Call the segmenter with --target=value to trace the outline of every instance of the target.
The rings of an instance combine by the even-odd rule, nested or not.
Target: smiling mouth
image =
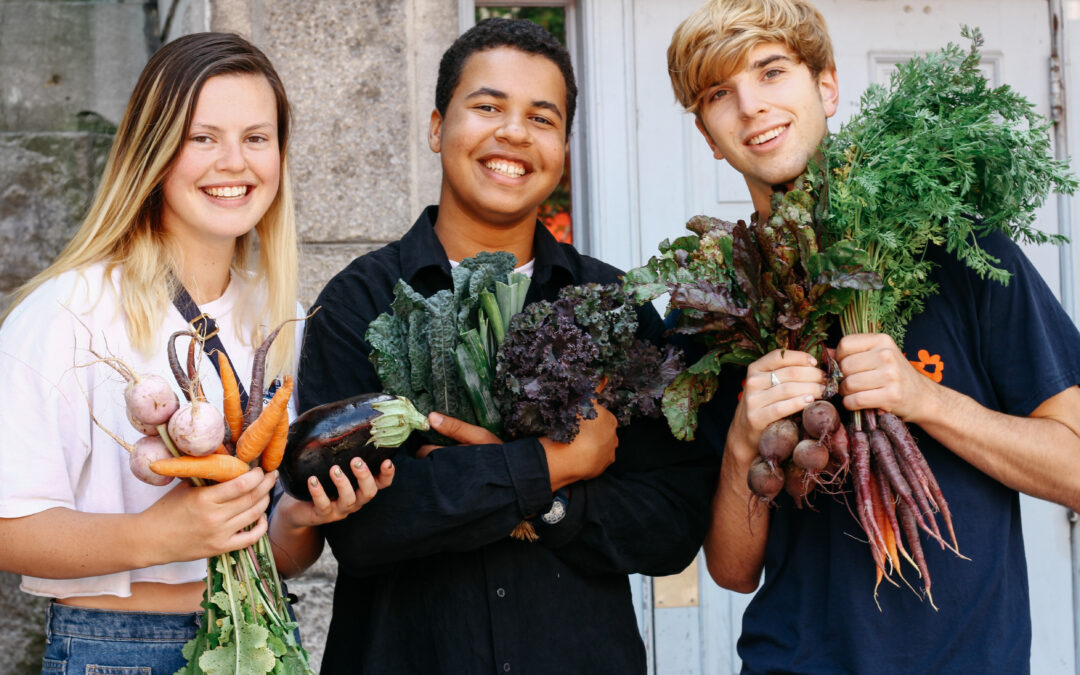
[[[770,130],[753,137],[747,141],[747,145],[759,145],[775,138],[781,134],[787,129],[789,125],[784,125]]]
[[[238,199],[247,195],[251,189],[251,186],[243,185],[239,186],[211,187],[202,188],[203,191],[210,196],[221,199]]]
[[[483,165],[490,170],[508,177],[518,177],[523,176],[526,172],[525,166],[518,162],[500,159],[494,159],[483,162]]]

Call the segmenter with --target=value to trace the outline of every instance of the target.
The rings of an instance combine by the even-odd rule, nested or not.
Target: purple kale
[[[638,317],[619,286],[593,284],[564,288],[556,302],[535,302],[513,319],[498,354],[494,388],[508,437],[547,436],[561,443],[570,443],[579,431],[579,419],[593,419],[597,415],[592,402],[595,398],[615,415],[623,426],[634,416],[659,414],[659,401],[664,389],[682,367],[672,347],[664,352],[654,346],[634,338]],[[595,390],[606,377],[606,384],[598,397]]]

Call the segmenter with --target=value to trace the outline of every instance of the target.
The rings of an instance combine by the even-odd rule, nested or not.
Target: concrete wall
[[[141,68],[159,43],[183,34],[209,29],[242,33],[267,52],[281,74],[292,103],[296,121],[290,160],[301,241],[301,301],[308,306],[328,279],[354,257],[399,237],[411,224],[421,207],[438,199],[439,161],[427,148],[426,134],[440,54],[458,34],[458,0],[321,0],[317,2],[250,0],[68,1],[0,2],[0,307],[20,283],[49,263],[73,232],[89,204],[117,123]],[[0,574],[0,674],[37,673],[41,664],[43,602],[20,593],[15,575]],[[289,586],[302,599],[296,608],[306,645],[318,663],[329,618],[335,567],[328,553],[315,568]]]

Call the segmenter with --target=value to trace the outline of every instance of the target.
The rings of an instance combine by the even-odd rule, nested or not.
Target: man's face
[[[429,132],[429,146],[440,154],[443,173],[440,208],[454,210],[482,223],[514,225],[526,220],[534,222],[537,207],[549,196],[562,176],[566,152],[566,85],[559,67],[547,58],[507,47],[476,52],[467,59],[460,80],[451,97],[444,117],[433,111]]]
[[[826,119],[836,113],[838,93],[835,71],[822,72],[816,79],[805,64],[782,43],[764,43],[752,49],[744,69],[720,80],[706,90],[699,111],[698,127],[707,140],[717,159],[725,159],[744,176],[757,209],[761,212],[763,203],[767,205],[772,186],[789,183],[802,173],[827,131]]]

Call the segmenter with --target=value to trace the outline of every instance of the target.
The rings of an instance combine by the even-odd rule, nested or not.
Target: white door
[[[587,194],[590,253],[625,269],[645,262],[662,239],[683,234],[686,219],[703,212],[728,219],[748,218],[752,209],[745,185],[725,163],[715,161],[688,116],[675,103],[666,70],[666,49],[675,28],[702,0],[584,0],[578,4],[582,23],[582,113],[586,119]],[[1034,102],[1041,113],[1048,116],[1050,32],[1047,3],[1039,0],[816,0],[833,35],[841,93],[840,109],[830,125],[834,129],[856,109],[860,94],[869,82],[886,82],[891,67],[914,53],[936,50],[949,41],[963,43],[959,27],[966,22],[978,26],[986,37],[984,67],[997,83],[1009,83]],[[740,665],[734,648],[747,598],[714,587],[702,565],[686,574],[699,576],[698,592],[683,594],[684,601],[670,600],[648,579],[638,579],[637,598],[643,628],[658,675],[737,672]],[[1069,525],[1065,508],[1024,497],[1023,510],[1033,613],[1032,673],[1075,673],[1076,666]],[[1029,247],[1025,250],[1055,293],[1059,291],[1059,252],[1051,247]],[[1057,232],[1056,205],[1052,200],[1039,215],[1039,227]]]

